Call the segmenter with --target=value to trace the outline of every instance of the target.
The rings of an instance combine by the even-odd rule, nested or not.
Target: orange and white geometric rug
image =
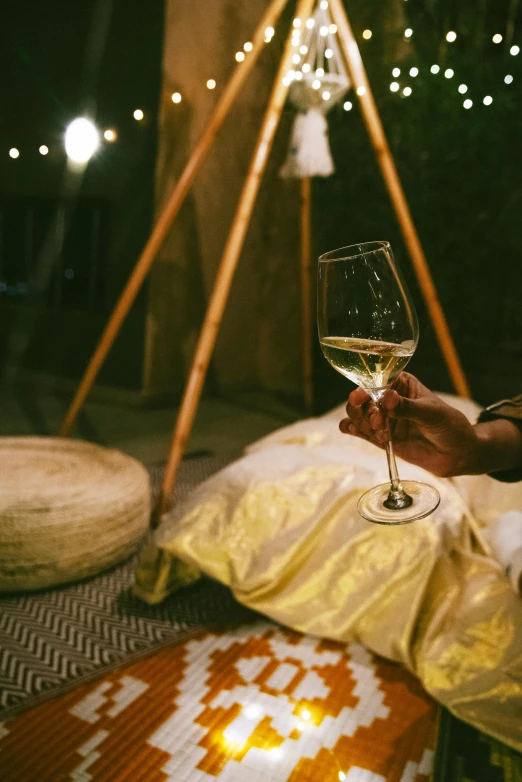
[[[0,779],[4,782],[90,782],[275,782],[428,782],[432,768],[438,709],[413,676],[399,666],[376,657],[357,644],[342,645],[307,637],[263,621],[223,633],[211,632],[160,652],[0,723]]]

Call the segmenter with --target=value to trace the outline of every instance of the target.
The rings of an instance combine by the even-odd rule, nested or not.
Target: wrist
[[[474,426],[474,432],[476,439],[476,445],[469,466],[468,474],[484,474],[522,467],[522,432],[516,424],[505,418],[492,421],[479,423]]]

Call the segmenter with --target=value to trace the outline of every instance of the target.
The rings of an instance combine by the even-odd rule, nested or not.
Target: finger
[[[371,399],[370,402],[355,407],[348,403],[346,407],[348,417],[357,425],[369,434],[371,433],[371,430],[383,430],[386,426],[385,418],[379,408]]]
[[[384,417],[382,413],[379,408],[375,406],[368,411],[368,418],[371,428],[376,431],[384,430],[386,426],[386,422]]]
[[[377,430],[372,427],[367,420],[363,418],[356,420],[349,418],[340,420],[339,427],[342,433],[362,436],[366,439],[377,444],[384,444],[387,439],[387,433],[383,427]]]
[[[416,399],[425,396],[431,396],[434,394],[413,375],[405,371],[402,371],[392,384],[392,388],[398,391],[400,395],[410,399]]]
[[[348,404],[353,407],[356,407],[364,404],[368,402],[371,398],[368,393],[359,387],[350,393],[348,400]]]
[[[369,419],[367,405],[360,405],[356,407],[347,404],[347,416],[350,422],[354,425],[361,431],[368,435],[372,435],[372,428]]]
[[[352,423],[350,418],[344,418],[346,419],[342,419],[339,423],[339,428],[341,432],[345,434],[350,434],[349,429],[352,424]]]
[[[441,423],[441,407],[434,395],[426,398],[414,399],[409,399],[398,394],[396,390],[390,389],[386,393],[381,401],[382,407],[390,418],[405,419],[410,420],[416,423],[435,426]]]
[[[379,433],[367,434],[359,429],[347,419],[343,419],[340,423],[340,427],[342,432],[370,443],[380,448],[384,448],[384,442],[380,438],[376,439],[377,436],[383,435],[383,433]]]

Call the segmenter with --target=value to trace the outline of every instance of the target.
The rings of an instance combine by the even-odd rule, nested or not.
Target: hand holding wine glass
[[[384,449],[386,438],[386,417],[389,421],[395,452],[404,460],[417,465],[441,477],[479,472],[480,443],[477,429],[462,412],[447,404],[412,375],[403,371],[387,391],[380,402],[386,416],[361,387],[351,392],[346,408],[347,416],[339,425],[341,431],[364,439]]]
[[[318,326],[320,343],[324,356],[336,370],[364,389],[377,406],[380,402],[386,391],[411,359],[418,342],[418,322],[411,299],[394,260],[390,245],[386,242],[374,242],[343,248],[320,256],[318,271]],[[438,493],[432,486],[416,481],[401,482],[398,475],[388,423],[384,411],[381,407],[385,425],[385,445],[391,482],[372,488],[361,497],[358,506],[360,514],[368,520],[384,524],[403,524],[425,517],[435,510],[440,500]]]
[[[441,477],[464,475],[494,474],[505,480],[518,480],[522,461],[522,428],[517,421],[500,417],[471,423],[464,414],[428,389],[415,376],[403,371],[381,399],[381,405],[390,423],[395,452],[403,459],[419,466]],[[381,411],[362,388],[357,388],[350,394],[346,408],[347,417],[339,422],[341,431],[362,438],[384,449],[386,438],[386,423]],[[517,474],[507,477],[503,474],[506,470]]]

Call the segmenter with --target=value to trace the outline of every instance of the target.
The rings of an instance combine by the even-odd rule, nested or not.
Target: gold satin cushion
[[[185,502],[166,514],[154,537],[155,553],[149,551],[149,565],[138,576],[138,593],[150,602],[158,602],[176,581],[181,567],[190,566],[184,577],[195,577],[198,569],[229,586],[240,602],[299,632],[343,642],[357,640],[384,657],[402,663],[415,673],[434,697],[461,718],[522,751],[522,602],[512,589],[499,562],[475,549],[469,527],[471,517],[487,535],[497,500],[506,488],[487,477],[441,480],[414,466],[398,461],[401,477],[431,482],[441,493],[441,504],[433,516],[410,525],[387,528],[364,521],[357,512],[357,498],[369,487],[388,480],[385,453],[360,440],[343,435],[337,430],[343,407],[321,418],[306,420],[282,429],[252,446],[244,457],[200,485]],[[510,488],[510,507],[522,508],[522,486]],[[456,399],[471,418],[479,409]],[[483,502],[480,497],[480,485],[486,488]]]

